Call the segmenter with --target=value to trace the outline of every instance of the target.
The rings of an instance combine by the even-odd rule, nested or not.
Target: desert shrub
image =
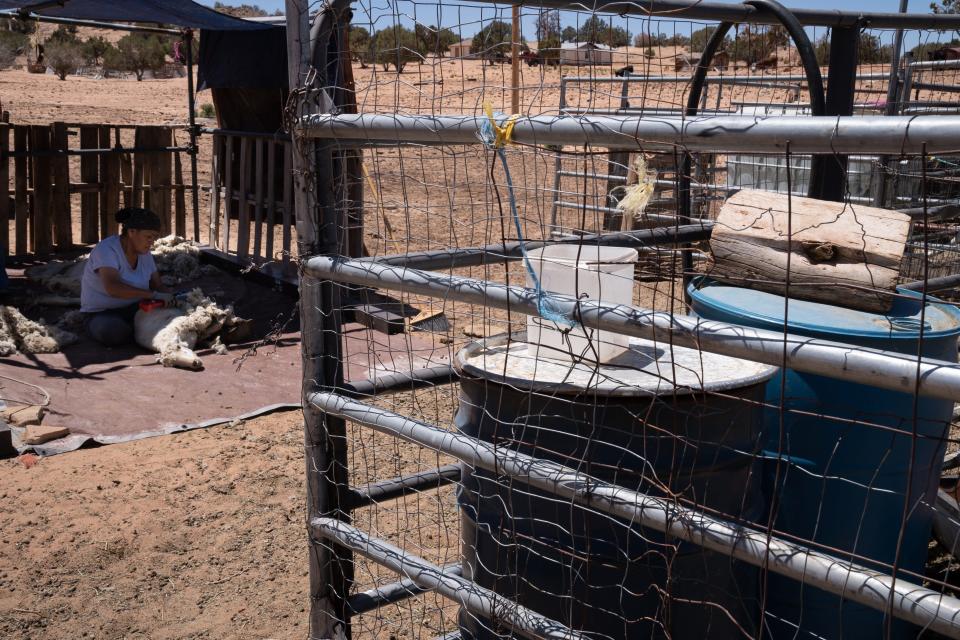
[[[360,64],[361,68],[367,68],[371,61],[370,51],[370,47],[372,40],[369,30],[364,27],[351,25],[349,32],[349,39],[351,59]]]
[[[0,69],[6,69],[13,65],[17,56],[23,53],[29,45],[29,38],[25,34],[13,31],[0,31]]]
[[[371,54],[374,60],[383,67],[384,71],[388,71],[390,63],[394,65],[398,73],[402,73],[404,66],[409,62],[421,60],[421,56],[417,51],[417,39],[415,33],[411,30],[401,26],[391,26],[376,33],[373,37],[371,44]]]
[[[94,65],[98,65],[102,62],[105,52],[111,47],[110,43],[101,36],[96,36],[86,39],[81,46],[85,61],[89,64]]]
[[[213,104],[209,103],[205,103],[200,105],[199,112],[199,116],[206,118],[211,118],[215,117],[215,108]]]
[[[492,62],[505,59],[509,57],[511,50],[512,26],[504,21],[495,20],[481,29],[473,38],[470,47],[470,54],[481,57]]]
[[[54,72],[61,81],[65,80],[67,75],[75,72],[84,63],[84,57],[80,44],[74,41],[65,40],[63,41],[48,41],[45,46],[45,62]]]
[[[104,54],[104,65],[107,70],[133,72],[138,81],[142,81],[145,71],[159,71],[163,66],[170,46],[167,40],[155,34],[131,33],[120,39],[115,47],[107,49]]]

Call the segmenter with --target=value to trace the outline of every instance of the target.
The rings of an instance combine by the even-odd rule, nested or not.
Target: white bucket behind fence
[[[634,269],[639,254],[634,249],[618,247],[565,245],[554,245],[529,252],[529,258],[544,291],[619,304],[631,304],[633,295]],[[571,360],[585,360],[608,362],[628,349],[628,336],[574,325],[569,330],[564,326],[540,317],[530,316],[527,324],[528,342],[535,346],[535,357]],[[528,274],[526,286],[533,288],[534,284]]]

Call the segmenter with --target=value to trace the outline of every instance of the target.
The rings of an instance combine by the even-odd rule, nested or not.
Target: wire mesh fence
[[[313,72],[300,74],[297,110],[291,110],[301,264],[314,635],[346,632],[355,637],[820,638],[960,636],[953,551],[960,522],[947,471],[957,444],[953,404],[960,396],[960,313],[951,302],[958,266],[954,68],[926,64],[949,43],[949,33],[929,25],[907,30],[846,28],[809,18],[798,47],[764,2],[721,40],[693,3],[647,15],[639,4],[622,15],[524,5],[516,11],[524,41],[511,38],[512,7],[483,3],[361,2],[324,6],[315,32]],[[827,81],[827,100],[810,75],[810,61]],[[858,51],[844,81],[843,46]]]

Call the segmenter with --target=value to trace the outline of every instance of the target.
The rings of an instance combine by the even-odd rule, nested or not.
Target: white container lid
[[[455,366],[461,374],[488,379],[519,388],[560,394],[588,392],[608,396],[650,396],[722,391],[745,387],[764,382],[776,374],[777,367],[721,355],[631,337],[629,350],[610,363],[580,362],[575,363],[533,357],[535,346],[515,338],[508,342],[506,334],[470,344],[457,354]]]

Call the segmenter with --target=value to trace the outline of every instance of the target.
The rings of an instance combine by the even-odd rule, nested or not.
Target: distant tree
[[[717,27],[704,27],[704,28],[694,31],[689,38],[688,45],[691,51],[701,52],[705,49],[706,45],[716,28]],[[732,42],[729,37],[725,37],[723,45],[719,48],[725,49],[731,46]]]
[[[536,22],[536,37],[538,42],[554,38],[561,38],[560,14],[559,10],[541,10]]]
[[[559,64],[560,58],[560,51],[561,41],[559,33],[546,36],[538,41],[538,56],[541,63],[547,65],[555,65]]]
[[[626,46],[629,42],[629,33],[625,28],[613,26],[613,25],[599,16],[594,15],[587,19],[580,27],[577,34],[578,41],[583,42],[589,42],[603,44],[613,47]]]
[[[390,63],[394,65],[398,73],[402,73],[406,64],[413,61],[422,60],[422,56],[417,52],[417,39],[414,31],[398,25],[394,25],[378,32],[372,37],[371,50],[374,61],[381,65],[385,71],[389,70]]]
[[[46,43],[66,43],[66,42],[78,44],[81,42],[77,34],[77,27],[73,25],[59,25],[57,29],[52,32],[50,36],[46,39]]]
[[[829,65],[830,53],[830,38],[828,33],[824,33],[814,44],[814,50],[818,65],[822,67]]]
[[[101,36],[91,37],[84,41],[81,48],[86,62],[89,64],[96,65],[100,64],[106,51],[110,48],[111,44]]]
[[[19,34],[30,35],[36,32],[37,28],[37,22],[33,20],[25,20],[15,17],[4,17],[0,19],[0,30],[5,31],[14,32]]]
[[[415,32],[418,44],[417,51],[423,56],[430,54],[434,54],[442,58],[449,50],[450,46],[460,41],[455,32],[447,28],[438,28],[434,26],[426,26],[419,23],[415,25]]]
[[[65,40],[48,41],[45,46],[45,62],[54,72],[61,81],[65,80],[67,75],[75,72],[84,63],[84,56],[81,45],[77,42]]]
[[[862,33],[860,37],[858,53],[859,58],[858,62],[862,64],[867,64],[888,63],[892,62],[892,45],[882,45],[880,39],[875,35],[868,33]]]
[[[359,63],[362,68],[367,68],[370,62],[370,52],[371,36],[369,31],[364,27],[351,25],[349,32],[350,51],[352,60]]]
[[[732,58],[736,60],[741,60],[750,65],[765,59],[776,53],[777,48],[785,46],[789,43],[789,34],[782,26],[774,26],[765,28],[745,26],[739,30],[734,41],[728,46],[731,50]]]
[[[960,13],[960,0],[941,0],[939,4],[935,2],[930,4],[930,7],[933,13],[942,14],[953,14]]]
[[[253,5],[243,4],[235,6],[220,2],[214,2],[214,10],[225,14],[240,18],[257,17],[264,17],[270,15],[269,13],[257,5]]]
[[[562,29],[561,38],[562,42],[572,42],[577,40],[577,31],[573,26],[568,26]]]
[[[104,66],[111,70],[133,72],[138,82],[142,80],[146,71],[157,71],[163,67],[170,44],[164,39],[155,34],[131,33],[122,37],[117,43],[116,47],[107,50],[104,54]]]
[[[470,54],[480,57],[492,63],[509,57],[511,49],[512,26],[506,22],[495,20],[483,28],[473,37],[470,48]]]
[[[12,65],[15,57],[22,54],[28,49],[30,44],[28,35],[15,31],[0,31],[0,44],[9,59],[8,64],[0,66],[6,68]]]
[[[10,38],[0,38],[0,69],[6,69],[12,66],[22,49],[15,44]]]

